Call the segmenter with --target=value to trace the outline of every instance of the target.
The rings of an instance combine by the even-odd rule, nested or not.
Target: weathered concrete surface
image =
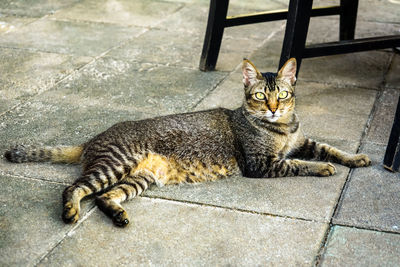
[[[327,225],[321,223],[288,219],[241,212],[212,207],[193,205],[171,201],[143,198],[139,198],[124,205],[131,216],[131,223],[125,230],[113,227],[111,221],[98,211],[95,212],[46,257],[38,266],[73,266],[94,263],[98,266],[125,265],[145,266],[152,265],[174,266],[243,265],[263,265],[267,264],[286,265],[310,265],[319,248],[318,242],[322,240]]]
[[[331,255],[345,255],[347,247],[335,242],[326,242],[327,229],[337,224],[344,225],[327,239],[334,240],[336,234],[346,233],[353,226],[368,228],[371,235],[385,237],[368,239],[357,233],[353,237],[361,236],[362,243],[351,241],[347,243],[356,249],[366,247],[370,266],[382,262],[380,247],[395,251],[387,242],[388,238],[381,231],[391,232],[391,243],[398,235],[398,174],[391,174],[383,170],[380,165],[400,88],[398,74],[399,57],[390,50],[369,52],[304,60],[297,87],[297,108],[304,132],[310,137],[353,153],[360,148],[373,158],[374,166],[349,172],[349,168],[338,166],[338,174],[329,178],[306,177],[254,180],[238,176],[210,183],[154,188],[143,197],[124,204],[131,216],[132,223],[127,229],[118,229],[96,208],[86,213],[93,205],[93,199],[85,200],[84,218],[77,227],[64,225],[60,218],[62,189],[80,176],[80,167],[74,165],[28,164],[10,164],[1,157],[5,149],[16,143],[56,145],[80,144],[118,121],[142,119],[161,115],[218,107],[237,108],[243,99],[240,65],[243,57],[249,57],[261,71],[276,71],[286,22],[280,21],[229,28],[225,31],[216,71],[204,73],[197,70],[207,19],[209,0],[173,0],[129,1],[125,0],[7,1],[0,2],[0,194],[0,265],[34,265],[39,262],[44,266],[85,264],[90,266],[123,264],[137,265],[141,264],[240,265],[292,265],[309,266],[320,263],[328,264]],[[398,33],[398,19],[392,1],[361,1],[356,33],[358,37]],[[308,43],[337,40],[338,19],[333,17],[312,19]],[[229,15],[287,7],[287,1],[252,0],[248,1],[230,1]],[[340,265],[352,265],[353,259],[342,256]],[[315,5],[332,4],[327,1],[315,1]]]
[[[39,262],[40,258],[65,238],[65,234],[69,232],[75,226],[65,225],[61,220],[61,213],[62,209],[61,200],[61,193],[65,186],[59,184],[29,179],[22,177],[14,177],[0,175],[0,185],[1,189],[0,200],[0,265],[5,266],[32,266]],[[82,204],[82,218],[93,205],[85,200]]]
[[[18,1],[8,0],[4,0],[0,2],[0,13],[4,14],[21,16],[36,17],[42,17],[42,16],[54,13],[57,10],[68,7],[80,1],[78,0],[52,1],[40,0],[22,0]]]
[[[400,188],[400,175],[397,173],[392,173],[384,169],[382,164],[385,148],[385,146],[372,143],[368,143],[362,147],[361,151],[369,155],[373,162],[373,166],[365,169],[358,169],[354,170],[345,189],[343,198],[333,219],[334,224],[357,226],[365,228],[382,230],[400,233],[400,200],[399,196]]]
[[[0,42],[0,46],[13,47],[27,49],[32,49],[43,52],[50,52],[62,54],[69,54],[81,56],[97,56],[107,51],[122,42],[130,39],[142,33],[144,29],[132,26],[122,26],[111,24],[97,24],[89,22],[65,21],[47,19],[43,20],[38,20],[20,28],[2,35]]]
[[[38,19],[36,18],[16,17],[3,14],[0,14],[0,33],[4,33],[11,32],[32,22]]]
[[[57,19],[68,20],[89,21],[103,23],[107,23],[142,26],[143,27],[155,26],[165,19],[165,17],[173,13],[182,7],[181,3],[156,1],[152,0],[144,1],[128,1],[130,0],[108,1],[84,0],[68,8],[62,9],[53,16]]]
[[[397,234],[386,233],[353,228],[335,226],[331,231],[327,244],[328,246],[324,255],[321,266],[398,266],[399,262],[400,246],[400,236]]]
[[[203,183],[196,185],[181,185],[158,188],[154,188],[145,193],[146,196],[158,197],[170,199],[177,199],[183,201],[212,205],[262,213],[312,220],[316,220],[320,222],[329,222],[333,212],[333,208],[339,197],[339,193],[347,176],[348,169],[344,167],[338,166],[338,173],[334,176],[328,178],[312,177],[291,177],[271,179],[255,179],[240,177],[232,177],[214,182]]]
[[[366,141],[372,142],[380,144],[387,145],[392,127],[393,122],[400,93],[400,90],[392,89],[384,89],[379,97],[376,102],[375,109],[372,120],[371,120],[366,138]]]
[[[73,57],[66,55],[51,53],[32,52],[24,50],[20,50],[11,48],[0,48],[0,86],[3,90],[0,90],[0,114],[4,112],[29,97],[45,91],[52,87],[58,82],[72,72],[92,60],[90,57]]]
[[[386,82],[386,87],[391,88],[395,88],[399,89],[400,88],[399,83],[400,85],[400,74],[399,76],[400,70],[400,56],[399,54],[395,54],[393,57],[393,59],[387,74],[385,78]]]

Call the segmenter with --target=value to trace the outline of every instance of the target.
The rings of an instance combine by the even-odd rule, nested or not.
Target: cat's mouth
[[[275,122],[281,117],[279,116],[278,116],[274,114],[272,116],[268,117],[269,116],[266,117],[269,122]]]
[[[265,114],[265,118],[270,122],[276,122],[281,116],[280,111],[278,110],[274,113],[272,113],[269,109]]]

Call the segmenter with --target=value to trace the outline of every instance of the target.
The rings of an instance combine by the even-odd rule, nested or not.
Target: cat
[[[4,157],[9,161],[18,163],[32,161],[48,161],[62,163],[80,163],[83,167],[82,175],[72,185],[67,187],[62,194],[63,204],[62,220],[66,223],[76,223],[79,217],[81,199],[90,195],[96,195],[96,204],[113,222],[116,226],[124,227],[129,223],[128,215],[121,205],[122,202],[141,194],[152,184],[162,185],[211,181],[236,174],[256,178],[266,178],[290,176],[329,176],[335,174],[335,166],[329,162],[337,163],[350,167],[364,167],[372,163],[366,154],[349,154],[326,144],[319,143],[305,137],[300,128],[300,124],[295,109],[296,60],[291,57],[277,73],[260,73],[250,60],[244,59],[242,68],[245,99],[241,107],[235,110],[220,108],[197,112],[171,115],[136,121],[127,121],[118,123],[82,145],[77,146],[39,147],[19,145],[5,152]]]

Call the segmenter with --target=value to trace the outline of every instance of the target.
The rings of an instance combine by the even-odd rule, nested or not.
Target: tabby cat
[[[129,223],[128,216],[120,203],[143,193],[152,183],[159,185],[210,181],[236,174],[240,174],[247,177],[264,178],[305,175],[326,176],[335,174],[335,165],[316,161],[334,162],[351,167],[361,167],[371,165],[368,156],[363,154],[352,155],[325,144],[319,143],[304,137],[294,109],[295,105],[296,60],[292,58],[276,73],[260,73],[250,61],[245,59],[242,68],[245,98],[242,106],[235,110],[221,108],[198,112],[165,116],[138,121],[128,121],[119,123],[80,146],[37,147],[18,145],[5,153],[5,158],[12,162],[45,161],[68,163],[79,163],[83,165],[83,174],[72,185],[67,187],[63,193],[63,210],[62,217],[65,223],[76,223],[79,217],[81,199],[92,194],[96,194],[96,205],[119,226],[125,226]]]

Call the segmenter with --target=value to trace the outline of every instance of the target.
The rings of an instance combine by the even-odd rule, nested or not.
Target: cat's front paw
[[[317,175],[322,176],[330,176],[335,174],[336,173],[336,169],[334,165],[330,163],[322,163],[324,164],[320,164],[319,167],[317,174]]]
[[[346,165],[349,167],[366,167],[371,165],[371,161],[367,155],[363,154],[355,154],[357,155],[353,155],[350,159],[347,160]]]

